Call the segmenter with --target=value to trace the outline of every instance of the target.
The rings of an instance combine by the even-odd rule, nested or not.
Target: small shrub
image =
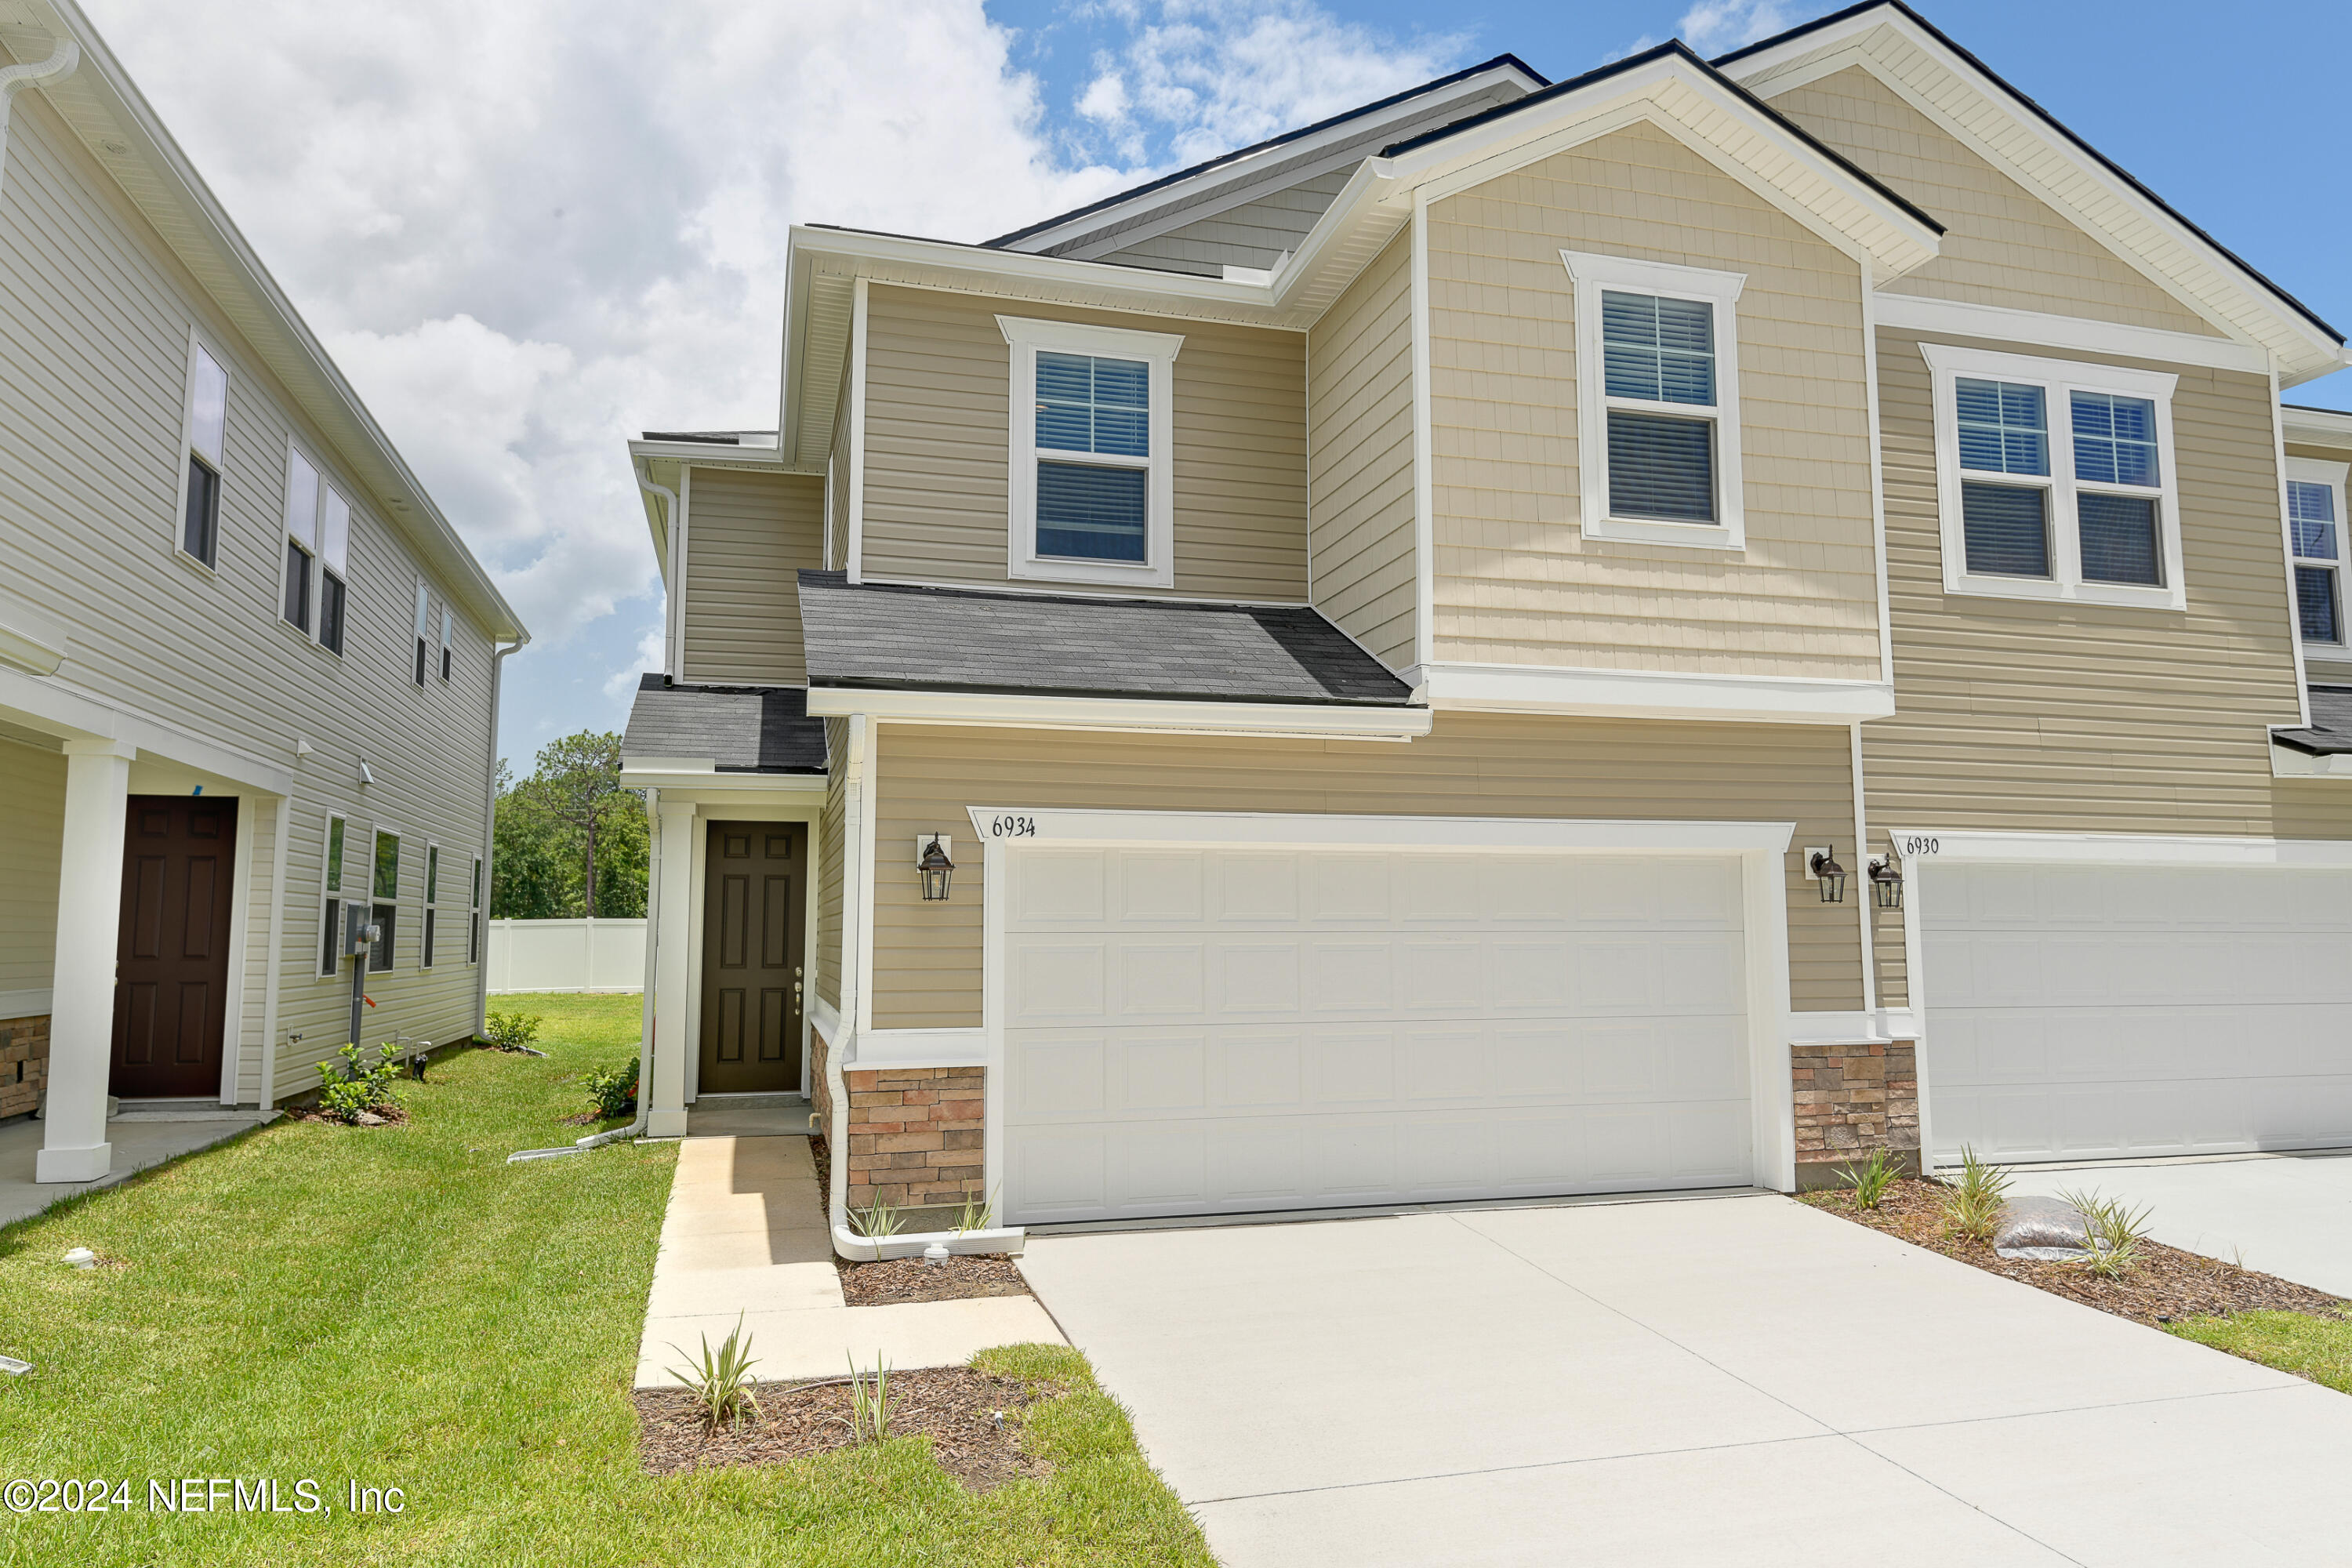
[[[1900,1175],[1900,1166],[1891,1151],[1881,1147],[1872,1152],[1867,1163],[1858,1168],[1850,1162],[1839,1167],[1837,1174],[1846,1184],[1856,1205],[1865,1209],[1876,1209]]]
[[[357,1122],[362,1112],[380,1112],[396,1103],[397,1097],[391,1085],[401,1070],[392,1044],[380,1045],[376,1065],[362,1068],[359,1047],[347,1043],[337,1055],[316,1064],[322,1079],[320,1109],[329,1118],[349,1124]]]
[[[985,1199],[967,1190],[956,1221],[951,1228],[960,1233],[990,1229],[994,1221],[994,1205],[992,1196]]]
[[[611,1120],[633,1115],[635,1111],[640,1062],[633,1057],[623,1068],[592,1071],[582,1080],[598,1118]]]
[[[2088,1193],[2066,1191],[2057,1195],[2083,1215],[2092,1251],[2083,1263],[2088,1272],[2105,1279],[2120,1279],[2139,1263],[2149,1209],[2133,1210],[2120,1199],[2109,1199],[2094,1191]]]
[[[878,1197],[864,1209],[850,1210],[850,1218],[860,1235],[869,1238],[881,1239],[894,1235],[903,1226],[904,1217],[894,1205]]]
[[[714,1352],[706,1335],[701,1336],[700,1356],[685,1367],[671,1369],[671,1375],[680,1378],[704,1413],[710,1431],[739,1417],[746,1410],[760,1414],[749,1371],[757,1362],[750,1353],[751,1339],[743,1331],[741,1313],[738,1325]],[[669,1348],[685,1354],[674,1342]]]
[[[2009,1173],[1978,1159],[1971,1147],[1964,1147],[1961,1175],[1943,1195],[1947,1226],[1950,1233],[1989,1244],[1997,1232],[2005,1205],[2005,1193],[2011,1179]]]
[[[492,1012],[488,1014],[482,1037],[485,1042],[493,1048],[510,1052],[522,1050],[532,1047],[543,1020],[541,1016],[532,1014]]]
[[[849,1363],[853,1411],[852,1426],[856,1442],[886,1442],[891,1419],[897,1413],[898,1399],[889,1392],[887,1364],[877,1352],[877,1363],[870,1378],[859,1372],[852,1356]]]

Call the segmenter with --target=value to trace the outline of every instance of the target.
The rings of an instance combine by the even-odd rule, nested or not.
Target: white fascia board
[[[1873,299],[1879,326],[1996,341],[2040,349],[2095,353],[2157,362],[2267,375],[2270,362],[2264,349],[2235,340],[1880,290]]]
[[[2352,754],[2315,754],[2281,743],[2274,737],[2269,746],[2272,776],[2279,778],[2336,779],[2352,781]]]
[[[803,796],[820,801],[827,790],[824,774],[779,774],[745,772],[720,772],[711,769],[675,772],[633,767],[625,758],[618,778],[624,789],[658,788],[666,801],[686,805],[721,796],[755,796],[769,800]]]
[[[949,242],[794,226],[791,232],[791,267],[801,269],[805,257],[830,256],[861,263],[890,264],[915,271],[934,270],[942,275],[965,274],[1017,298],[1028,290],[1081,289],[1093,300],[1128,300],[1131,309],[1165,313],[1171,303],[1234,311],[1234,315],[1216,317],[1250,322],[1272,307],[1268,285],[962,245]],[[1256,324],[1278,326],[1290,324],[1259,320]]]
[[[1792,823],[1628,819],[1615,820],[1292,813],[1158,812],[974,805],[967,808],[976,837],[983,845],[1043,843],[1170,844],[1516,851],[1541,850],[1710,855],[1739,853],[1785,854],[1795,832]]]
[[[1436,663],[1406,673],[1434,709],[1675,720],[1846,725],[1891,716],[1896,710],[1892,684],[1885,681],[1447,663]]]
[[[2210,867],[2352,868],[2352,841],[2285,840],[2255,837],[2175,836],[1906,828],[1895,828],[1890,837],[1908,874],[1927,863],[1941,861]]]
[[[637,439],[626,443],[632,458],[646,462],[671,461],[697,466],[754,468],[822,477],[823,468],[786,462],[777,447],[731,446],[710,443]]]
[[[2328,336],[2279,291],[2062,133],[1893,5],[1871,8],[1723,66],[1726,74],[1761,95],[1773,96],[1850,65],[1864,65],[1880,80],[2058,210],[2072,216],[2140,270],[2224,331],[2277,354],[2285,384],[2294,384],[2344,366],[2346,345]],[[2022,137],[2032,153],[2030,164],[2014,151],[1996,148],[1973,128],[1958,126],[1901,76],[1900,65],[1923,59],[1961,84],[2000,121],[2008,137]],[[2170,267],[2119,230],[2119,221],[2143,225],[2181,253]],[[2260,331],[2235,319],[2234,304],[2256,312]]]
[[[1025,237],[1006,249],[1039,253],[1065,241],[1127,221],[1137,214],[1180,202],[1193,193],[1211,186],[1232,185],[1214,201],[1185,208],[1181,221],[1191,222],[1250,200],[1265,189],[1287,187],[1327,169],[1295,170],[1278,176],[1258,174],[1276,162],[1287,163],[1361,136],[1371,113],[1359,113],[1310,135],[1295,137],[1174,183],[1136,194],[1132,198],[1073,216],[1066,222]],[[1423,111],[1451,100],[1473,97],[1500,82],[1514,81],[1532,93],[1545,86],[1510,66],[1499,66],[1425,94],[1390,103],[1381,112],[1394,118]],[[1116,237],[1122,244],[1149,233],[1142,229]]]
[[[2352,447],[2352,413],[2284,406],[2279,410],[2284,440],[2293,443]]]
[[[923,691],[811,686],[805,710],[812,718],[866,714],[889,721],[971,726],[1115,731],[1137,732],[1168,731],[1280,738],[1406,741],[1430,733],[1433,718],[1427,709]]]
[[[1844,1012],[1796,1012],[1789,1015],[1789,1037],[1790,1045],[1886,1045],[1918,1038],[1918,1023],[1912,1010],[1906,1007]]]
[[[0,716],[20,726],[65,740],[110,740],[134,747],[142,761],[165,760],[245,790],[281,796],[291,795],[296,773],[223,743],[190,732],[93,693],[83,691],[58,677],[39,678],[0,665]],[[292,738],[289,733],[286,750],[291,758]]]
[[[956,1028],[919,1028],[871,1029],[859,1033],[843,1066],[852,1070],[933,1068],[982,1067],[987,1065],[988,1043],[984,1027]]]

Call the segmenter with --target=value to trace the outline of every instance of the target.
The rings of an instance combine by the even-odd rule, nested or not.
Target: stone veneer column
[[[103,1178],[110,1170],[111,1150],[106,1130],[129,772],[136,749],[122,742],[97,739],[66,742],[67,770],[49,1036],[50,1052],[43,1145],[35,1163],[37,1182],[79,1183]]]
[[[1798,1187],[1807,1191],[1837,1184],[1836,1171],[1845,1163],[1865,1162],[1873,1151],[1883,1147],[1899,1155],[1905,1170],[1916,1173],[1921,1169],[1915,1045],[1901,1040],[1891,1044],[1809,1044],[1791,1047]]]

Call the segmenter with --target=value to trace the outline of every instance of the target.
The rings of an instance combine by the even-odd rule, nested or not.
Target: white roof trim
[[[1892,684],[1876,680],[1453,663],[1435,663],[1405,672],[1434,709],[1696,721],[1845,725],[1890,716],[1896,710]]]
[[[2280,410],[2284,439],[2288,442],[2336,446],[2352,445],[2352,413],[2284,406]]]
[[[865,714],[888,721],[1014,728],[1159,731],[1290,738],[1407,741],[1431,732],[1433,717],[1427,709],[1376,706],[1201,701],[1138,698],[1094,698],[1017,693],[997,694],[811,686],[805,709],[811,718]]]
[[[2043,350],[2099,353],[2267,376],[2270,367],[2267,351],[2237,340],[1906,294],[1879,292],[1874,300],[1878,327],[1996,341]]]
[[[1859,65],[2036,195],[2067,216],[2217,328],[2275,354],[2288,385],[2343,366],[2343,346],[2219,247],[2085,153],[1896,7],[1888,5],[1803,33],[1775,47],[1727,62],[1721,68],[1751,90],[1768,97],[1851,65]]]
[[[1923,862],[1948,860],[2177,866],[2352,867],[2352,841],[2290,840],[2254,837],[2178,836],[1976,830],[1897,827],[1890,837],[1909,875]]]

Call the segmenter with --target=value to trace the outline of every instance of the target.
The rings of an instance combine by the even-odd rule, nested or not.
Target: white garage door
[[[1745,1184],[1752,1178],[1738,860],[1415,851],[1039,846],[1013,851],[1004,940],[1008,1217],[1031,1222]]]
[[[1965,1144],[1989,1158],[2022,1161],[2313,1147],[2352,1143],[2352,871],[2276,868],[2125,868],[1946,863],[1934,868],[1923,899],[1929,1105],[1937,1159],[1954,1163]]]

